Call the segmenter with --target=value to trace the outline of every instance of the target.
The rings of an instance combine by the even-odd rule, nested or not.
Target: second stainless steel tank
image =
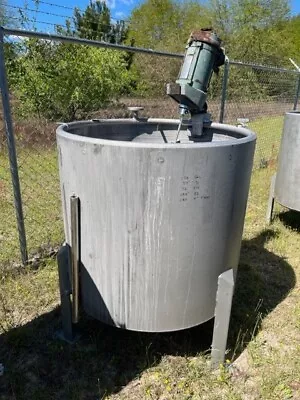
[[[278,163],[275,186],[275,190],[274,194],[276,199],[281,205],[294,210],[300,211],[300,112],[288,112],[285,116],[284,125]]]

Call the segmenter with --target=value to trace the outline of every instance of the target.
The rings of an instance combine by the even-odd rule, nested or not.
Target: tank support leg
[[[270,190],[269,198],[268,203],[266,215],[266,220],[269,225],[272,221],[272,217],[274,205],[275,197],[275,188],[276,174],[274,174],[271,179]]]
[[[65,341],[69,343],[73,343],[75,338],[74,337],[72,318],[72,307],[70,295],[71,295],[71,284],[69,270],[70,272],[70,250],[68,245],[64,244],[60,249],[58,253],[57,258],[59,277],[59,281],[61,304],[62,330],[58,332],[56,336],[60,339]]]
[[[231,308],[234,289],[234,278],[233,269],[230,269],[219,275],[218,282],[218,286],[216,298],[215,317],[213,335],[211,357],[211,368],[218,368],[220,364],[224,362],[228,333],[231,312]]]

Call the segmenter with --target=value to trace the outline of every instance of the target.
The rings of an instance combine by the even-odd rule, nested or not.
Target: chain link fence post
[[[16,214],[20,248],[22,263],[25,265],[28,259],[27,249],[25,228],[23,211],[19,177],[18,170],[17,156],[16,151],[10,105],[9,94],[5,62],[4,45],[4,28],[0,26],[0,87],[2,100],[3,114],[3,119],[8,147],[10,170],[13,190],[14,198],[14,203]]]
[[[229,72],[230,64],[229,59],[226,55],[225,57],[224,70],[222,85],[221,101],[220,108],[219,122],[222,123],[223,123],[224,119],[225,109],[226,100],[227,96],[227,88],[229,76]]]

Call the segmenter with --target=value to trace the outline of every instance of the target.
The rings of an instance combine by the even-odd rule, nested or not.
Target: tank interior
[[[76,135],[92,138],[117,141],[136,142],[155,144],[171,143],[175,143],[179,124],[177,121],[171,122],[142,122],[131,120],[117,121],[97,121],[85,122],[85,124],[72,124],[63,126],[63,131]],[[204,128],[203,135],[195,139],[191,137],[188,125],[181,126],[179,137],[179,143],[190,143],[195,141],[200,142],[210,142],[242,139],[248,135],[238,131],[225,129],[221,125]]]

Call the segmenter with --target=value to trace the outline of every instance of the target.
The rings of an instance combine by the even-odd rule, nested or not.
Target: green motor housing
[[[224,64],[225,58],[221,45],[221,41],[217,35],[210,29],[200,29],[202,30],[192,32],[187,45],[183,63],[180,72],[179,76],[175,84],[167,84],[167,94],[169,95],[182,106],[188,109],[191,114],[196,114],[206,112],[207,107],[206,105],[207,93],[211,78],[213,72],[218,72],[218,67]]]

